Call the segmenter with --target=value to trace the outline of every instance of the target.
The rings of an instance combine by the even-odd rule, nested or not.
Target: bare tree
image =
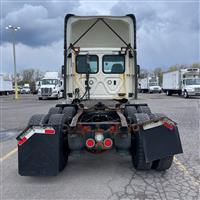
[[[38,81],[42,79],[43,75],[43,71],[42,73],[38,68],[36,71],[35,69],[34,76],[34,81]]]
[[[154,73],[156,77],[157,76],[159,79],[159,85],[162,85],[162,82],[163,72],[161,67],[158,67],[154,69]]]
[[[27,70],[23,70],[22,73],[22,81],[25,83],[30,83],[34,81],[34,74],[35,70],[33,69],[25,69]]]
[[[191,66],[191,68],[200,68],[200,63],[193,63]]]
[[[146,69],[141,68],[140,71],[140,73],[139,78],[143,78],[147,77],[148,73],[148,70]]]

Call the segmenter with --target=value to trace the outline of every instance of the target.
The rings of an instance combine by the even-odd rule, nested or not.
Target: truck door
[[[89,77],[90,97],[92,99],[113,99],[126,98],[125,81],[125,55],[123,55],[116,53],[109,52],[105,53],[97,53],[91,52],[88,54],[81,54],[77,55],[75,60],[76,64],[75,82],[76,87],[80,89],[80,94],[83,95],[87,84],[87,80],[86,75],[88,72]]]

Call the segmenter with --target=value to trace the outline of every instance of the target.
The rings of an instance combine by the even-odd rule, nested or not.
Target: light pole
[[[4,28],[6,28],[6,29],[11,31],[13,36],[13,51],[14,65],[14,75],[15,89],[15,99],[18,99],[18,92],[17,79],[16,74],[17,76],[16,65],[16,61],[15,46],[15,32],[21,29],[19,28],[21,27],[15,27],[10,25]]]

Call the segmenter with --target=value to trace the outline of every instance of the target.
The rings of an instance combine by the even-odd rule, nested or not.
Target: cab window
[[[98,71],[98,56],[96,55],[78,55],[76,58],[76,72],[81,74],[92,73],[90,74],[94,73],[97,73]]]
[[[103,58],[103,71],[104,73],[113,74],[117,74],[124,73],[125,69],[125,59],[124,55],[104,55]]]

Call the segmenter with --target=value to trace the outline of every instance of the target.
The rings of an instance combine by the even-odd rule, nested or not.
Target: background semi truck
[[[38,89],[38,98],[39,100],[51,98],[56,98],[58,99],[63,97],[63,93],[64,87],[63,80],[59,74],[58,72],[46,72],[43,78],[39,83],[40,83],[40,87]]]
[[[12,80],[10,76],[6,74],[1,73],[0,76],[0,95],[5,95],[13,93]]]
[[[31,92],[30,84],[29,83],[25,83],[22,88],[21,90],[21,94],[30,94]]]
[[[163,91],[169,96],[173,94],[183,95],[186,99],[187,98],[190,96],[200,96],[200,69],[196,68],[190,68],[186,69],[182,69],[170,72],[163,73]]]
[[[162,90],[160,86],[159,85],[159,78],[157,76],[153,76],[149,75],[145,78],[139,79],[139,91],[143,93],[147,93],[145,92],[152,93],[161,93]]]
[[[113,149],[124,154],[131,155],[133,166],[139,170],[147,170],[152,169],[159,170],[166,170],[170,168],[175,154],[182,153],[182,148],[176,123],[163,114],[153,114],[147,104],[134,103],[133,99],[137,99],[138,82],[138,71],[136,45],[136,20],[134,15],[118,16],[77,16],[69,14],[65,18],[64,41],[64,92],[65,100],[62,104],[58,104],[50,109],[46,114],[33,115],[30,120],[25,130],[17,137],[18,143],[18,158],[19,174],[26,176],[50,176],[55,175],[62,171],[66,165],[69,157],[82,152],[88,152],[94,154],[102,153]]]

